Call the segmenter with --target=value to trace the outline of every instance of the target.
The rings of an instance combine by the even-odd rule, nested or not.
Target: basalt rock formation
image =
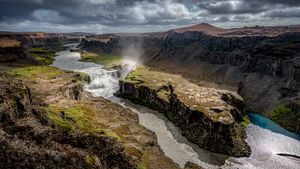
[[[126,46],[123,39],[132,39],[134,44],[134,39],[139,39],[144,52],[142,56],[142,60],[147,66],[173,73],[181,74],[190,80],[200,85],[207,85],[202,82],[214,82],[214,87],[223,88],[239,93],[243,97],[248,111],[256,112],[272,119],[282,126],[292,131],[300,133],[299,109],[300,79],[300,26],[256,27],[251,27],[227,29],[218,28],[208,24],[199,24],[199,25],[176,29],[165,32],[155,33],[133,34],[111,34],[104,44],[100,39],[107,35],[98,36],[91,39],[86,39],[81,45],[88,50],[100,51],[104,49],[109,52],[119,51]],[[285,115],[281,113],[273,113],[278,111],[283,105],[292,109]],[[274,117],[274,114],[281,114],[282,115]],[[292,124],[288,123],[293,120]]]
[[[78,34],[74,33],[67,34],[47,33],[40,32],[27,33],[23,33],[5,32],[1,32],[0,35],[1,39],[3,37],[13,39],[15,39],[22,42],[24,45],[25,46],[56,46],[61,45],[67,43],[75,43],[80,42],[81,39],[85,38],[87,34],[79,33]]]
[[[22,59],[24,59],[26,54],[25,55],[25,51],[23,47],[23,44],[19,41],[12,39],[5,38],[1,38],[0,41],[0,62],[13,62]]]
[[[139,68],[129,74],[125,79],[120,81],[120,89],[117,95],[152,108],[161,112],[180,128],[184,136],[190,141],[196,144],[200,147],[213,152],[225,154],[238,157],[250,156],[251,152],[250,148],[245,141],[246,137],[245,128],[241,122],[244,116],[244,104],[241,98],[236,94],[227,91],[217,90],[212,88],[200,87],[185,80],[178,76],[159,72],[154,72],[146,70],[143,68]]]

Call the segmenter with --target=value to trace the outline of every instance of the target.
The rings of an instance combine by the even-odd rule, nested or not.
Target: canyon
[[[300,83],[299,71],[300,33],[299,26],[283,27],[285,26],[273,27],[251,27],[228,29],[221,29],[204,23],[199,25],[171,30],[166,32],[135,34],[110,34],[88,37],[82,40],[81,45],[83,50],[92,51],[100,53],[121,53],[123,48],[128,48],[130,44],[138,44],[143,49],[143,53],[140,59],[143,64],[157,70],[165,72],[180,74],[191,81],[201,86],[212,87],[229,90],[238,93],[244,100],[247,111],[259,113],[273,120],[290,131],[300,133],[299,115],[299,87]],[[285,115],[281,114],[273,116],[276,111],[284,108],[290,109]]]
[[[206,168],[239,166],[239,159],[249,161],[260,155],[257,147],[264,145],[253,146],[253,130],[264,133],[251,124],[246,112],[252,112],[263,115],[292,132],[300,134],[300,103],[299,99],[300,75],[300,26],[252,27],[225,29],[203,23],[196,25],[172,30],[165,32],[143,33],[123,33],[96,35],[83,33],[60,34],[56,33],[0,33],[0,75],[1,109],[0,113],[1,149],[0,160],[9,160],[1,164],[3,168],[26,167],[38,167],[42,166],[65,168]],[[166,121],[171,121],[174,128],[188,140],[182,143],[190,144],[194,143],[196,147],[209,151],[210,160],[217,159],[218,163],[199,163],[199,159],[176,161],[176,157],[169,154],[160,140],[162,136],[146,124],[141,117],[147,109],[128,106],[122,98],[157,111],[166,117]],[[78,42],[78,49],[65,44]],[[296,140],[290,143],[298,150]],[[294,163],[282,158],[291,167]],[[114,58],[103,61],[104,56]],[[273,164],[268,163],[267,167],[272,168]],[[287,154],[296,157],[300,154],[293,154]],[[255,165],[255,161],[248,164]]]

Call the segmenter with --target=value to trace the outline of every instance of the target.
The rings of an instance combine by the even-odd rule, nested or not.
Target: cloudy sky
[[[236,27],[260,25],[289,25],[300,24],[300,0],[180,0],[84,0],[0,0],[0,31],[35,31],[58,32],[86,32],[97,33],[120,32],[146,32],[161,31],[182,26],[205,22],[222,27]]]

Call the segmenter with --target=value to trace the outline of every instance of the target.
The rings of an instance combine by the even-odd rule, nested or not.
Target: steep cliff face
[[[120,81],[120,89],[117,95],[131,100],[157,110],[161,112],[171,120],[174,124],[180,128],[187,139],[205,149],[213,152],[225,154],[238,157],[250,156],[251,152],[250,148],[245,141],[246,135],[244,127],[241,123],[244,115],[244,105],[242,100],[235,94],[225,91],[218,90],[210,88],[205,88],[192,84],[177,76],[166,74],[159,72],[152,72],[139,67],[138,69],[128,75],[126,79]],[[172,84],[168,84],[167,77]]]
[[[0,62],[10,62],[15,61],[20,59],[24,59],[25,55],[25,50],[24,52],[23,44],[19,41],[12,39],[5,38],[1,38],[0,41]]]
[[[61,45],[65,43],[70,43],[75,42],[73,43],[80,42],[81,38],[85,38],[85,35],[78,34],[66,34],[46,33],[13,33],[5,32],[0,34],[0,37],[4,37],[8,38],[15,39],[22,42],[24,45],[25,46],[54,46]]]
[[[148,41],[149,34],[108,34],[106,35],[101,35],[87,38],[83,39],[82,40],[79,46],[83,49],[89,51],[100,53],[110,53],[119,54],[123,52],[128,48],[132,48],[136,47],[140,48],[145,46],[142,44],[152,45],[153,41],[153,39],[152,39]]]
[[[268,117],[282,105],[285,105],[294,109],[291,113],[295,122],[292,127],[287,122],[291,120],[285,116],[280,116],[285,122],[280,121],[280,125],[292,131],[300,133],[300,120],[299,122],[300,112],[294,108],[299,106],[300,71],[299,67],[300,55],[300,31],[299,27],[254,27],[231,29],[219,29],[206,24],[202,24],[194,26],[172,30],[160,33],[138,34],[130,35],[133,37],[142,37],[142,47],[144,51],[142,58],[145,65],[172,73],[180,74],[200,85],[203,85],[203,81],[214,82],[216,87],[225,88],[239,93],[243,98],[245,102],[247,110],[260,113]],[[103,46],[109,51],[113,51],[120,50],[120,45],[121,39],[127,38],[117,33],[113,42],[108,46]],[[96,44],[93,49],[97,48]]]
[[[273,37],[262,36],[230,37],[219,37],[207,35],[201,32],[193,32],[177,33],[171,30],[163,41],[159,50],[145,55],[145,63],[151,66],[158,67],[179,72],[193,79],[198,79],[210,81],[228,85],[234,88],[244,99],[248,110],[258,112],[268,116],[268,112],[276,111],[276,108],[280,105],[287,105],[291,107],[296,104],[299,99],[299,95],[300,81],[299,74],[300,40],[300,32],[288,33]],[[287,128],[293,131],[300,132],[298,127],[300,122],[296,117],[297,123],[292,127]],[[294,115],[300,117],[300,111],[293,111]],[[287,127],[284,123],[280,124]]]

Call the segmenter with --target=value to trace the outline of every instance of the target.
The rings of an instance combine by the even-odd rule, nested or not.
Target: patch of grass
[[[64,74],[64,71],[61,70],[57,68],[50,66],[28,66],[30,67],[16,68],[15,68],[9,71],[8,73],[14,76],[26,78],[31,79],[35,79],[39,77],[44,77],[50,79],[60,75]]]
[[[107,68],[112,68],[110,67],[121,65],[122,63],[122,57],[121,55],[107,54],[99,54],[88,52],[84,52],[86,53],[81,53],[81,57],[80,61],[89,62],[91,62],[103,65],[104,66]]]
[[[127,82],[132,83],[137,85],[141,84],[150,88],[151,89],[155,90],[159,90],[161,86],[167,86],[168,79],[169,75],[161,72],[153,71],[151,71],[146,68],[141,66],[142,67],[138,67],[133,71],[127,75],[124,81]]]
[[[93,168],[97,162],[98,161],[98,157],[96,156],[89,156],[89,155],[85,157],[85,161],[88,165],[88,168]]]
[[[28,51],[32,53],[46,53],[50,51],[42,48],[35,47],[31,47],[33,48],[29,48]]]
[[[28,50],[39,65],[48,65],[52,64],[55,59],[54,60],[55,55],[55,51],[45,49],[41,48],[29,48]]]
[[[81,72],[74,72],[74,76],[73,76],[76,80],[86,82],[90,82],[90,80],[91,80],[89,75]]]
[[[272,117],[276,117],[280,115],[288,114],[292,112],[292,109],[287,105],[282,105],[278,106],[274,111],[267,113]]]
[[[268,117],[273,121],[279,125],[291,131],[295,131],[297,130],[296,127],[299,123],[300,125],[300,116],[295,112],[293,112],[292,108],[288,105],[279,105],[274,111],[270,112],[267,113],[267,117]]]
[[[120,137],[114,132],[105,128],[105,127],[95,120],[95,112],[94,112],[87,106],[79,105],[69,108],[65,108],[54,106],[53,105],[46,108],[46,109],[48,113],[48,117],[56,124],[64,130],[68,132],[75,132],[79,130],[82,132],[87,133],[98,133],[104,135],[108,137],[113,137],[117,139],[118,140],[120,140]]]
[[[249,125],[251,122],[249,116],[245,115],[243,118],[242,124],[245,126]]]
[[[143,167],[143,164],[141,164],[137,166],[137,169],[146,169],[144,165]]]
[[[169,102],[169,98],[171,94],[170,91],[164,90],[159,90],[161,91],[157,92],[158,97],[167,102]]]
[[[34,59],[38,62],[39,65],[51,65],[54,61],[55,60],[54,57],[54,52],[53,54],[49,54],[45,55],[33,53],[32,55]]]
[[[143,154],[142,160],[142,164],[138,166],[141,167],[141,169],[149,169],[150,167],[150,156],[148,151],[145,151]]]

